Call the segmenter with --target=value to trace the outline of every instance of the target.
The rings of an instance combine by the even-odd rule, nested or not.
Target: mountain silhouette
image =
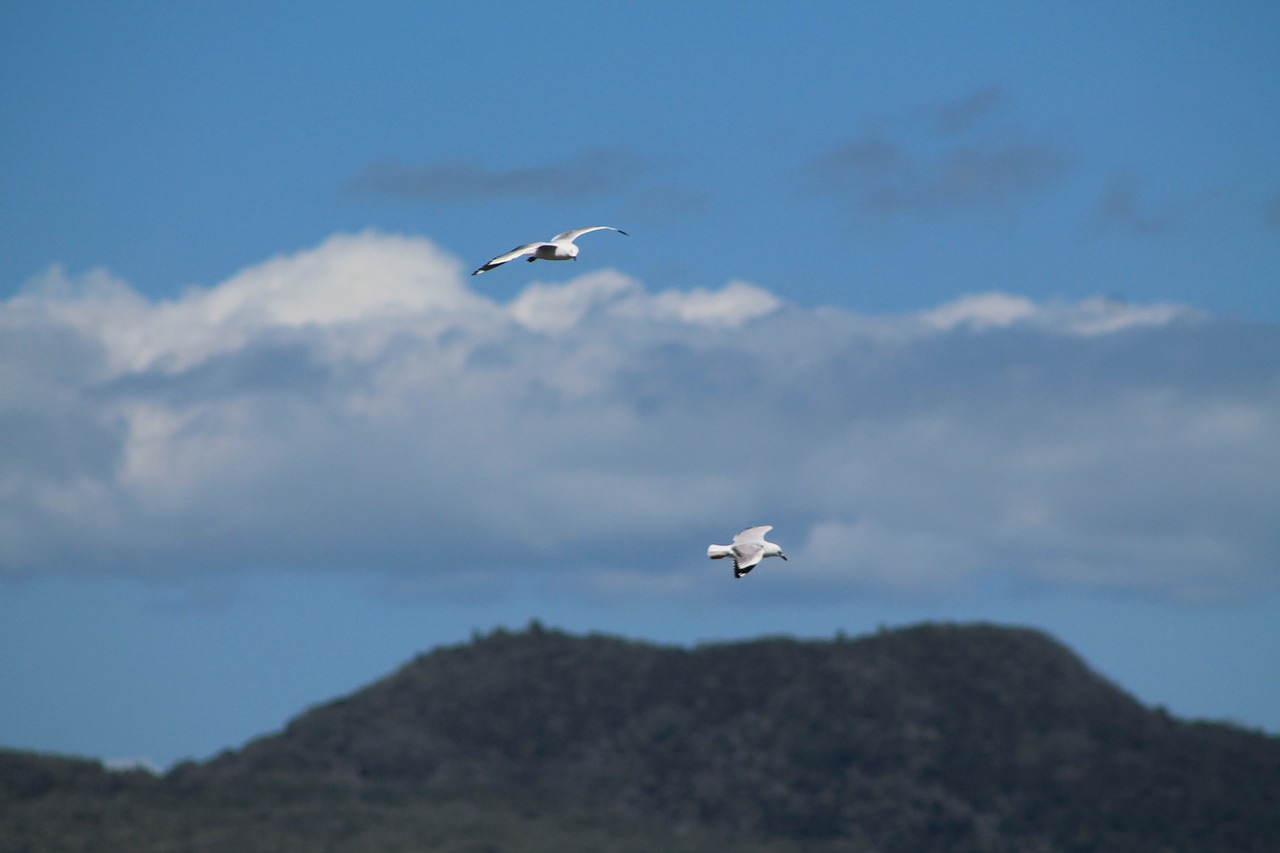
[[[7,850],[434,850],[1047,851],[1271,851],[1280,848],[1280,738],[1224,724],[1183,721],[1141,705],[1053,639],[1033,630],[981,625],[931,624],[824,642],[776,638],[679,648],[595,635],[575,636],[533,624],[521,632],[500,631],[420,656],[383,680],[299,715],[281,731],[201,763],[187,762],[162,775],[110,772],[95,762],[0,752],[0,848]]]

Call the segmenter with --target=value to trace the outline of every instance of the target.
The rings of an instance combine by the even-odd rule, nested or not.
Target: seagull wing
[[[556,235],[550,242],[556,242],[563,241],[572,242],[582,235],[593,231],[602,230],[612,230],[629,237],[626,231],[608,226],[592,226],[570,230]]]
[[[532,254],[541,246],[546,244],[540,242],[536,242],[519,246],[508,252],[495,257],[473,272],[472,275],[477,275],[515,259],[525,255]]]
[[[734,545],[763,543],[764,537],[769,531],[773,529],[772,525],[763,525],[745,529],[737,534],[734,538]]]
[[[740,577],[748,572],[762,560],[764,549],[763,543],[753,543],[734,544],[734,561],[735,577]]]

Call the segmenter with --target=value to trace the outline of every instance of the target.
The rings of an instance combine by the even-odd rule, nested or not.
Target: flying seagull
[[[530,256],[526,259],[530,262],[538,259],[559,261],[566,260],[576,260],[580,248],[574,242],[580,235],[599,230],[611,230],[627,236],[627,232],[608,226],[595,226],[570,230],[556,235],[548,241],[530,243],[519,246],[509,252],[495,257],[473,272],[472,275],[477,275],[525,255]]]
[[[787,560],[779,545],[765,540],[764,535],[774,528],[768,525],[746,528],[735,536],[732,545],[711,545],[708,549],[708,556],[712,559],[733,558],[735,578],[739,578],[751,571],[763,558],[776,556]]]

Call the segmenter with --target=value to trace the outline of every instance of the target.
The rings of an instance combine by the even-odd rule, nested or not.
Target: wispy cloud
[[[557,199],[573,199],[594,196],[617,190],[646,168],[642,159],[622,149],[598,149],[584,152],[568,159],[537,165],[503,169],[492,169],[467,160],[456,160],[417,166],[408,166],[394,160],[377,161],[368,165],[348,182],[347,192],[376,194],[411,201],[435,201],[440,202],[501,197],[535,197]]]
[[[923,106],[916,111],[917,116],[930,129],[939,136],[948,136],[965,132],[1011,108],[1012,103],[1008,93],[999,85],[989,85],[976,90],[959,100]]]
[[[258,567],[378,571],[416,589],[475,596],[458,573],[501,589],[507,572],[563,589],[668,596],[695,595],[696,579],[718,569],[701,556],[707,543],[740,525],[771,521],[793,560],[785,567],[796,587],[834,595],[880,589],[922,594],[961,588],[993,573],[1029,584],[1102,587],[1195,601],[1245,597],[1279,586],[1274,508],[1280,499],[1280,329],[1215,320],[1174,305],[1126,305],[1102,299],[1043,304],[1011,294],[979,294],[915,314],[880,317],[792,306],[746,281],[708,290],[654,292],[618,272],[595,272],[562,284],[531,284],[506,304],[471,290],[461,263],[426,240],[368,233],[334,237],[315,249],[265,262],[218,285],[158,303],[101,272],[73,278],[55,270],[0,306],[0,570],[11,576],[63,572],[123,572],[184,579]]]
[[[808,181],[815,192],[848,200],[861,213],[882,218],[904,215],[946,215],[1009,204],[1045,189],[1064,177],[1075,161],[1071,147],[1049,138],[1029,136],[1004,116],[1011,111],[1008,95],[999,87],[987,87],[957,101],[918,108],[901,120],[893,121],[822,153],[809,164]]]
[[[1204,205],[1204,198],[1154,202],[1147,198],[1141,183],[1134,174],[1125,172],[1114,176],[1107,184],[1095,218],[1095,224],[1099,230],[1153,236],[1171,234],[1186,227],[1194,213]]]

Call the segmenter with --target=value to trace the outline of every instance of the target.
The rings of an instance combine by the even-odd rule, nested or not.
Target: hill
[[[296,717],[284,730],[203,763],[184,763],[163,776],[109,772],[94,763],[18,753],[0,753],[0,846],[7,850],[432,850],[1051,851],[1271,851],[1280,843],[1280,739],[1222,724],[1184,722],[1144,707],[1096,674],[1063,646],[1036,631],[980,625],[929,625],[819,643],[777,638],[685,649],[546,630],[535,624],[523,632],[500,632],[420,656],[386,679]]]

